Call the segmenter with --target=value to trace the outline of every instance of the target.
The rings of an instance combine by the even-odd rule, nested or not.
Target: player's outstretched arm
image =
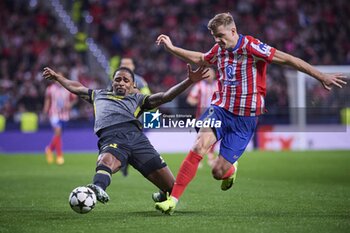
[[[331,90],[332,86],[336,86],[337,87],[342,88],[342,86],[347,84],[347,82],[343,80],[346,79],[346,76],[342,74],[329,74],[323,73],[319,71],[311,65],[303,60],[299,58],[295,57],[291,55],[278,50],[277,49],[273,58],[272,62],[277,64],[288,65],[292,67],[313,77],[322,83],[323,87],[327,90]]]
[[[66,89],[72,93],[84,98],[87,96],[88,96],[88,88],[87,88],[80,83],[79,82],[70,80],[57,73],[53,70],[47,67],[45,67],[43,71],[43,77],[47,80],[54,80],[58,82]]]
[[[208,69],[204,67],[203,66],[194,71],[193,72],[191,67],[188,63],[187,65],[188,70],[187,75],[188,73],[187,78],[183,81],[175,85],[165,92],[160,92],[152,95],[147,98],[143,106],[144,109],[152,109],[159,106],[164,103],[172,101],[173,99],[185,90],[194,83],[201,80],[209,77]]]
[[[189,63],[196,64],[200,66],[206,66],[210,65],[204,60],[204,54],[200,52],[192,51],[183,49],[179,47],[174,46],[171,40],[167,35],[162,34],[160,35],[159,35],[156,41],[157,46],[158,45],[164,45],[165,48],[170,52],[181,59]]]

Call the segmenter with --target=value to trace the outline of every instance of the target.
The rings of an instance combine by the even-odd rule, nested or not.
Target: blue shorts
[[[67,123],[67,121],[62,120],[57,117],[50,117],[50,121],[52,128],[62,128],[60,129],[64,128]]]
[[[233,164],[242,155],[245,150],[255,131],[257,124],[258,120],[258,116],[241,116],[235,115],[223,108],[215,105],[211,105],[203,114],[200,118],[201,120],[208,119],[217,120],[221,121],[221,127],[217,128],[212,128],[215,134],[218,141],[221,140],[220,149],[220,153],[225,159]]]

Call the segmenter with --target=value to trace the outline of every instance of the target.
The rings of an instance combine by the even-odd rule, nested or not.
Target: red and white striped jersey
[[[48,87],[47,86],[45,97],[50,99],[50,104],[48,114],[50,118],[55,117],[56,117],[61,120],[68,121],[70,117],[71,103],[71,101],[75,101],[76,97],[75,95],[71,93],[61,86],[54,83]]]
[[[221,49],[219,45],[215,44],[209,52],[205,53],[204,58],[208,63],[217,65],[219,75],[218,84],[218,90],[213,95],[211,103],[218,106],[222,107],[236,115],[245,116],[256,116],[262,114],[264,111],[264,100],[266,93],[266,75],[267,63],[271,62],[276,50],[276,49],[250,36],[239,35],[239,39],[237,45],[232,49]]]
[[[211,103],[211,99],[213,94],[216,90],[217,89],[217,85],[215,81],[209,82],[206,80],[202,80],[202,81],[195,83],[191,90],[189,94],[189,96],[198,100],[196,112],[196,116],[198,117],[209,107]]]

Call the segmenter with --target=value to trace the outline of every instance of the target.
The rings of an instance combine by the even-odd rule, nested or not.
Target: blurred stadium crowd
[[[162,33],[170,35],[176,45],[186,48],[205,52],[209,50],[214,42],[206,26],[209,19],[219,12],[231,12],[235,19],[239,33],[252,35],[277,48],[302,58],[314,65],[350,65],[350,22],[347,18],[350,14],[350,4],[345,0],[322,1],[280,0],[219,0],[141,0],[137,1],[121,0],[61,0],[60,2],[76,24],[81,36],[93,38],[101,48],[107,58],[131,57],[135,60],[137,73],[143,76],[148,83],[152,92],[164,91],[184,78],[186,70],[185,64],[155,45],[155,38]],[[72,80],[78,80],[90,88],[106,87],[108,75],[102,72],[94,72],[86,58],[89,51],[84,44],[78,44],[76,36],[68,31],[53,12],[50,6],[53,0],[1,0],[0,5],[0,20],[2,24],[0,28],[0,112],[10,121],[16,122],[22,112],[31,111],[41,115],[45,90],[47,83],[41,79],[42,68],[46,66],[57,68]],[[288,108],[287,83],[283,69],[273,65],[268,68],[267,97],[266,102],[269,109]],[[74,109],[73,118],[80,119],[92,119],[92,107],[80,100]],[[179,98],[172,106],[184,106],[184,96]],[[322,98],[324,94],[322,89],[311,90]]]

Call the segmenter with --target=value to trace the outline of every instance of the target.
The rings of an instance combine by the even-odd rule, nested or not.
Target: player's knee
[[[192,148],[192,151],[200,155],[203,155],[207,153],[205,152],[207,152],[209,148],[204,144],[203,140],[200,139],[202,138],[197,138]]]
[[[112,154],[108,153],[105,153],[100,155],[98,160],[97,165],[103,165],[109,167],[112,171],[114,173],[119,170],[119,169],[121,166],[121,162],[115,158]]]

